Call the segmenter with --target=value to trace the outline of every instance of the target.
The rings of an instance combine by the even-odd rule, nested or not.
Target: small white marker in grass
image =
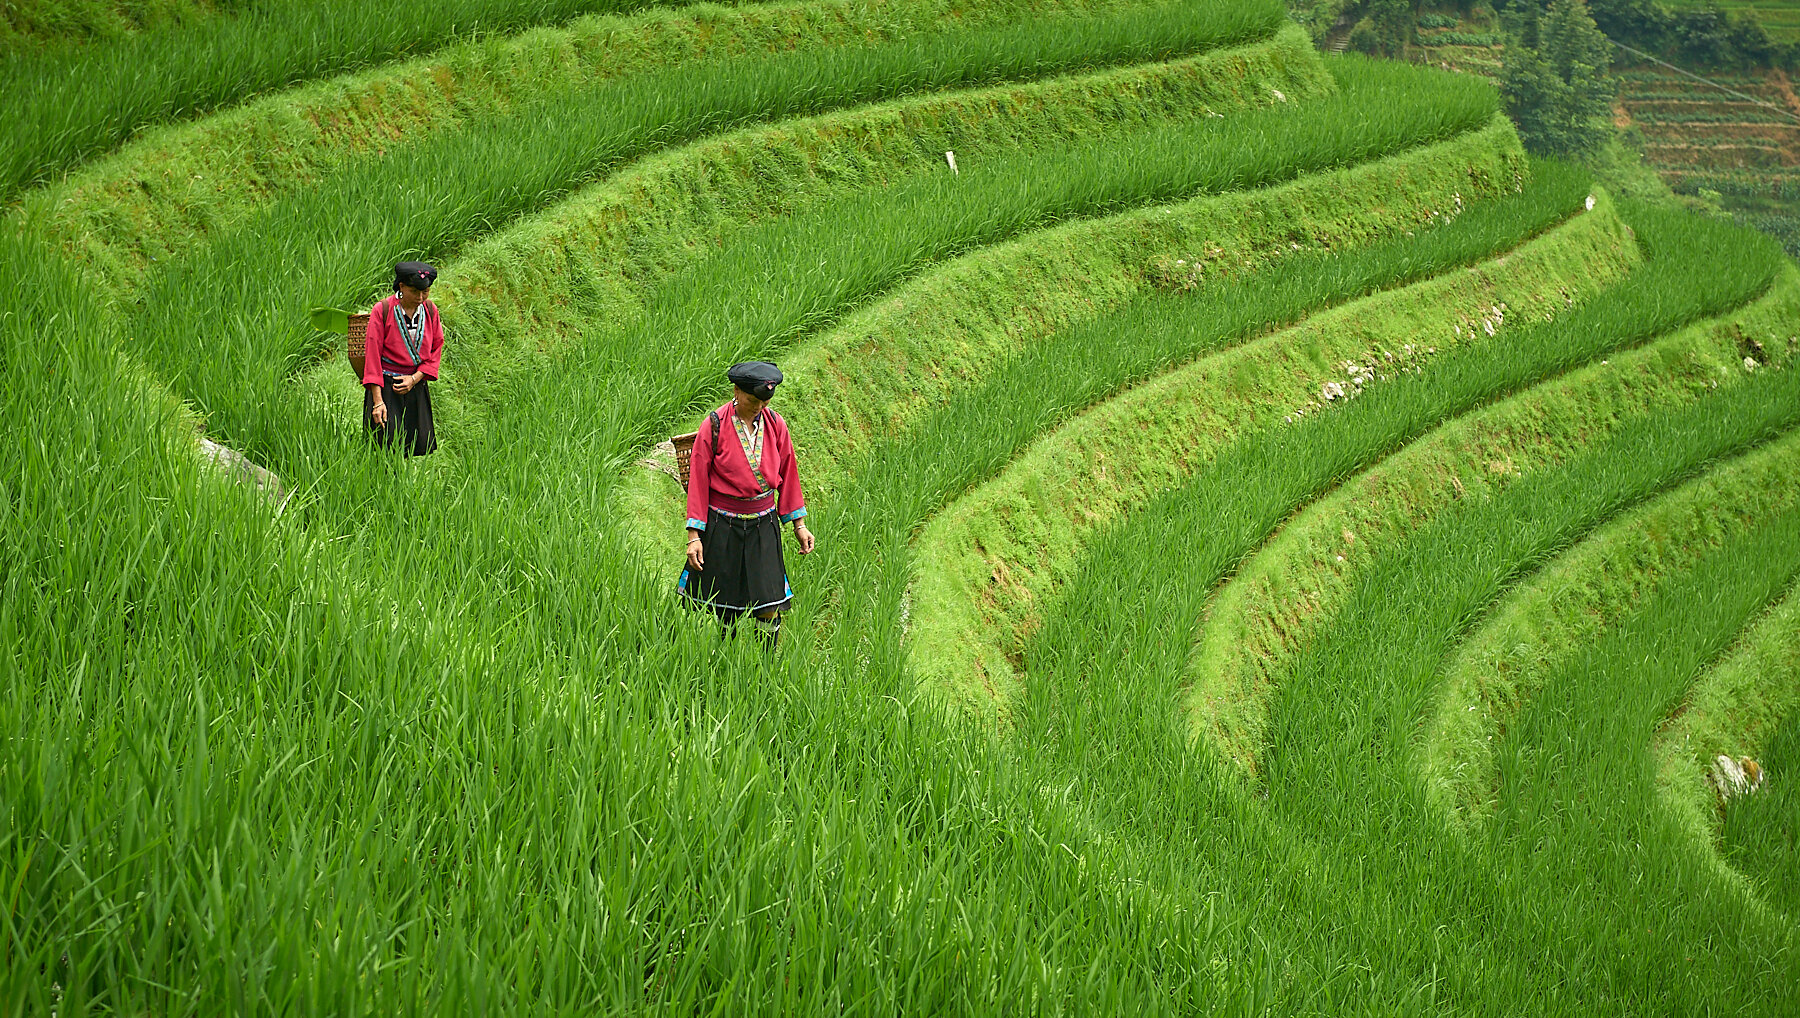
[[[1588,211],[1592,211],[1596,204],[1596,199],[1594,195],[1590,193],[1585,200],[1585,209]]]
[[[953,151],[945,151],[944,155],[948,166],[952,170],[953,174],[959,175],[959,171],[957,165],[955,155]]]

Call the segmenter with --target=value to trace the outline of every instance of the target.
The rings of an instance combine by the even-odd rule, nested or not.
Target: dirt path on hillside
[[[1766,80],[1773,86],[1787,108],[1796,115],[1800,117],[1800,96],[1797,96],[1785,72],[1779,69],[1772,69]]]

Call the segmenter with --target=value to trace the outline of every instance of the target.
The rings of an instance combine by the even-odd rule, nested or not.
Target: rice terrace
[[[1484,78],[1320,49],[1279,0],[773,0],[722,5],[636,0],[22,0],[0,6],[0,405],[9,428],[0,449],[0,1002],[6,1015],[1800,1015],[1800,269],[1776,240],[1719,218],[1612,192],[1579,164],[1530,155]],[[764,420],[785,422],[806,506],[780,515],[791,608],[728,626],[678,597],[685,497],[671,435],[696,435],[682,461],[762,447]],[[750,431],[736,363],[779,365]],[[383,336],[438,335],[392,373]]]

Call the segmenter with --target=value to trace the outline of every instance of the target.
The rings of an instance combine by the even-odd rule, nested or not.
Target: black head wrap
[[[772,396],[776,385],[784,379],[781,371],[772,363],[764,361],[752,361],[735,364],[728,370],[728,378],[736,387],[760,400],[768,401]]]
[[[438,275],[438,269],[424,262],[400,262],[395,267],[395,288],[398,289],[399,285],[404,284],[420,290],[429,290]]]

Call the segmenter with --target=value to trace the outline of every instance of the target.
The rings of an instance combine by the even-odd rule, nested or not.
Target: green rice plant
[[[1586,193],[1587,177],[1555,166],[1543,180],[1527,173],[1511,126],[1499,120],[1480,130],[1345,169],[1310,174],[1288,183],[1061,226],[1023,240],[1015,248],[986,249],[969,265],[921,279],[785,358],[796,405],[788,423],[807,444],[812,488],[826,495],[861,468],[873,445],[902,440],[910,427],[932,424],[934,411],[976,386],[990,386],[1032,342],[1063,343],[1057,334],[1143,300],[1203,301],[1230,287],[1246,305],[1262,294],[1257,278],[1274,269],[1287,280],[1312,279],[1322,295],[1367,292],[1398,277],[1333,275],[1371,246],[1408,252],[1400,278],[1422,279],[1482,245],[1512,246],[1575,209]],[[1453,254],[1433,247],[1439,232],[1474,237]],[[1262,325],[1291,318],[1266,308],[1239,317]],[[1171,365],[1193,351],[1164,345],[1153,363]],[[1112,337],[1088,344],[1119,354],[1125,349]],[[1021,278],[1044,275],[1029,298],[1022,291]],[[1088,357],[1084,371],[1103,374],[1104,358]],[[1061,266],[1055,252],[1078,252],[1081,260]],[[1009,288],[1004,300],[985,292],[997,285]],[[996,389],[979,401],[991,405]]]
[[[1364,569],[1422,525],[1466,500],[1484,498],[1528,474],[1555,465],[1634,417],[1708,396],[1749,376],[1741,365],[1747,336],[1772,364],[1783,365],[1792,357],[1777,330],[1800,311],[1800,273],[1785,269],[1769,294],[1726,317],[1665,336],[1643,347],[1610,357],[1453,420],[1348,481],[1292,518],[1209,601],[1189,665],[1190,702],[1196,728],[1248,769],[1254,769],[1267,695],[1316,633],[1330,625]],[[1469,712],[1469,698],[1454,692],[1460,682],[1477,683],[1510,667],[1492,656],[1518,653],[1535,641],[1574,643],[1565,633],[1550,637],[1542,612],[1518,611],[1507,636],[1481,636],[1491,655],[1464,644],[1436,713],[1441,728],[1428,738],[1427,767],[1435,777],[1466,769],[1446,756],[1477,751],[1486,729],[1471,734],[1463,730],[1489,716]],[[1556,599],[1560,605],[1578,600],[1574,594]]]
[[[938,260],[1062,219],[1095,216],[1185,196],[1282,182],[1306,171],[1354,164],[1490,124],[1492,96],[1478,87],[1462,93],[1468,103],[1426,105],[1427,78],[1410,69],[1358,64],[1340,85],[1346,94],[1321,101],[1131,133],[1054,151],[1023,153],[978,164],[955,177],[943,172],[895,184],[879,203],[855,203],[768,225],[662,284],[643,317],[620,336],[599,328],[563,354],[541,384],[510,393],[505,405],[556,405],[590,380],[591,365],[603,365],[615,385],[596,425],[604,433],[635,433],[639,449],[656,425],[693,406],[693,394],[716,389],[717,366],[755,353],[773,354],[847,308]],[[1345,131],[1343,110],[1378,97],[1398,113],[1379,136]]]
[[[439,302],[458,339],[448,364],[470,392],[505,391],[505,373],[542,367],[542,356],[602,322],[615,328],[644,319],[646,301],[672,276],[729,244],[757,247],[759,255],[739,262],[782,256],[764,235],[846,232],[839,217],[862,217],[859,230],[907,231],[908,223],[890,210],[887,222],[868,221],[870,208],[884,199],[868,191],[923,174],[951,175],[944,152],[954,150],[972,171],[970,180],[936,188],[972,209],[1005,190],[992,171],[1010,163],[1013,182],[1030,172],[1028,150],[1078,143],[1092,149],[1125,131],[1180,124],[1210,112],[1277,105],[1272,90],[1299,102],[1329,92],[1334,85],[1298,31],[1286,30],[1270,43],[1210,52],[1198,57],[1025,85],[942,93],[718,136],[643,162],[472,247],[448,267]],[[835,252],[817,246],[804,256],[822,262]],[[776,221],[805,215],[804,226],[774,226]]]
[[[64,404],[80,416],[31,440],[5,442],[7,541],[0,713],[15,733],[0,780],[0,866],[12,903],[0,934],[14,978],[0,982],[9,1011],[412,1011],[756,1008],[803,1012],[820,996],[970,1015],[1051,998],[1118,1008],[1171,991],[1199,1006],[1254,989],[1279,963],[1230,914],[1178,912],[1096,875],[1085,858],[1097,837],[1020,776],[993,767],[990,749],[804,667],[726,653],[570,597],[591,590],[632,605],[649,601],[610,561],[551,553],[532,609],[473,599],[450,578],[511,540],[494,508],[468,516],[433,561],[382,576],[331,567],[341,543],[270,525],[266,506],[208,481],[148,400],[83,400],[83,392],[135,393],[96,346],[112,326],[67,269],[41,261],[0,286],[16,316],[0,324],[8,422]],[[1145,929],[1167,929],[1171,943],[1243,944],[1239,969],[1225,977],[1167,979],[1134,960]],[[554,550],[584,528],[559,490],[545,500],[563,524],[542,532]],[[370,499],[418,497],[403,476],[374,472]],[[418,533],[442,533],[441,499],[417,500]],[[368,526],[355,533],[359,555],[393,538]],[[1025,850],[1044,838],[1083,857]],[[1073,941],[1098,968],[1065,964]],[[23,359],[59,370],[10,373]]]
[[[1651,748],[1661,800],[1695,843],[1719,844],[1724,858],[1715,857],[1723,871],[1727,857],[1747,875],[1766,879],[1768,897],[1791,914],[1793,901],[1778,868],[1767,863],[1792,857],[1795,841],[1782,827],[1780,806],[1727,802],[1721,812],[1719,791],[1710,776],[1718,756],[1753,758],[1761,763],[1767,776],[1764,791],[1778,803],[1787,783],[1778,778],[1792,767],[1783,732],[1800,699],[1800,589],[1795,589],[1746,629],[1728,653],[1703,671],[1654,735]],[[1741,807],[1750,825],[1736,828],[1730,824]]]
[[[1800,762],[1800,723],[1790,704],[1788,713],[1767,743],[1766,753],[1759,757],[1767,775],[1767,787],[1756,794],[1744,796],[1727,805],[1721,830],[1722,853],[1732,866],[1749,878],[1769,904],[1789,917],[1800,913],[1800,864],[1800,833],[1795,819],[1800,813],[1792,780],[1782,780],[1793,773]],[[1793,612],[1786,614],[1787,625],[1794,627]]]
[[[34,43],[74,41],[99,37],[113,37],[155,26],[212,16],[242,4],[242,0],[159,0],[13,0],[0,14],[0,52]]]
[[[591,0],[449,0],[422,9],[390,2],[347,5],[325,0],[257,4],[237,16],[209,18],[82,47],[10,52],[0,64],[0,100],[12,113],[0,138],[0,200],[121,142],[141,127],[221,107],[261,92],[426,51],[445,42],[565,20],[585,13],[629,11],[646,3]]]
[[[995,408],[1032,400],[1030,375],[1064,359],[1084,364],[1080,392],[1102,392],[1192,353],[1143,320],[1094,341],[1076,326],[1141,301],[1213,301],[1229,290],[1239,306],[1222,332],[1298,317],[1297,300],[1314,306],[1434,273],[1510,247],[1580,207],[1589,183],[1585,173],[1549,164],[1516,194],[1522,152],[1509,125],[1500,121],[1487,129],[1364,164],[1258,190],[1237,192],[1050,228],[943,263],[783,355],[785,417],[806,460],[805,488],[814,511],[847,522],[896,510],[910,523],[928,516],[943,497],[981,474],[944,473],[932,460],[941,442],[971,448],[999,438],[992,426],[1005,420],[1005,452],[983,454],[1007,456],[1033,433],[1031,407],[997,415]],[[657,550],[684,514],[668,451],[628,471],[620,497],[638,544]],[[909,479],[901,492],[870,480],[885,475]],[[927,460],[902,463],[886,457],[922,452]],[[1054,352],[1034,354],[1041,342]]]
[[[1476,345],[1441,358],[1423,373],[1403,375],[1300,425],[1260,430],[1218,455],[1186,485],[1158,499],[1102,534],[1087,551],[1078,583],[1025,651],[1031,695],[1016,703],[1019,730],[1045,733],[1047,747],[1068,739],[1071,759],[1157,758],[1175,751],[1160,747],[1172,727],[1188,733],[1187,712],[1173,709],[1183,699],[1189,659],[1189,640],[1215,586],[1283,520],[1328,488],[1407,443],[1436,423],[1563,369],[1732,307],[1765,287],[1779,260],[1744,265],[1741,235],[1726,227],[1635,210],[1632,224],[1651,254],[1650,262],[1589,305],[1555,323],[1521,328],[1507,345]],[[1319,641],[1336,633],[1360,633],[1340,616],[1308,654],[1321,653]],[[1363,570],[1355,583],[1358,598],[1378,578]],[[1721,267],[1704,274],[1708,291],[1687,290],[1700,278],[1699,265]],[[1150,555],[1142,549],[1184,549],[1182,554]],[[1496,498],[1510,498],[1523,481],[1500,490]],[[1281,687],[1260,696],[1285,696]]]
[[[1278,690],[1257,790],[1275,813],[1340,856],[1361,860],[1362,881],[1339,881],[1339,894],[1364,901],[1350,911],[1373,915],[1403,898],[1407,920],[1391,930],[1372,928],[1360,949],[1407,967],[1447,962],[1451,984],[1501,986],[1516,1000],[1556,996],[1579,944],[1601,935],[1616,949],[1574,965],[1599,998],[1666,1001],[1679,1009],[1707,999],[1762,1013],[1780,1013],[1793,992],[1782,980],[1751,976],[1726,986],[1682,970],[1682,956],[1705,952],[1737,972],[1751,972],[1763,950],[1786,951],[1782,933],[1692,863],[1694,850],[1637,821],[1581,824],[1586,812],[1537,800],[1474,846],[1447,834],[1422,799],[1409,747],[1436,691],[1437,666],[1473,618],[1518,576],[1625,507],[1795,424],[1796,373],[1789,371],[1762,376],[1715,405],[1702,404],[1633,424],[1564,468],[1524,480],[1496,498],[1468,503],[1453,519],[1440,520],[1360,582],[1352,608]],[[1482,956],[1450,961],[1431,947],[1433,937],[1483,940]],[[1660,709],[1656,695],[1620,697],[1623,678],[1608,683],[1612,699]],[[1580,768],[1582,757],[1561,753],[1535,756],[1535,764]],[[1736,930],[1733,941],[1707,943],[1709,930]],[[1639,919],[1648,913],[1665,917],[1648,930]],[[1628,786],[1617,781],[1606,784],[1618,799]],[[1579,895],[1568,892],[1569,875],[1578,874]],[[1771,516],[1763,536],[1785,524]]]
[[[1245,28],[1247,20],[1197,22],[1180,10],[1163,9],[1075,27],[1046,21],[1015,29],[921,37],[892,45],[723,63],[704,72],[685,70],[602,85],[569,103],[421,143],[328,181],[302,198],[276,206],[152,282],[136,325],[145,360],[180,392],[236,431],[269,414],[273,395],[296,366],[315,355],[317,341],[306,324],[265,299],[267,273],[273,269],[267,237],[283,237],[282,277],[304,305],[334,305],[370,291],[396,257],[411,254],[437,260],[510,218],[538,209],[628,158],[750,119],[791,116],[928,89],[960,86],[1123,60],[1151,59],[1193,46],[1203,48]],[[1455,121],[1459,111],[1431,116]]]
[[[917,542],[913,662],[922,682],[977,702],[982,691],[1004,703],[1017,695],[1018,648],[1041,620],[1088,545],[1107,524],[1182,483],[1243,435],[1328,405],[1321,399],[1349,399],[1355,391],[1351,381],[1339,382],[1346,361],[1382,363],[1384,375],[1416,371],[1436,352],[1479,341],[1493,335],[1499,307],[1526,320],[1586,299],[1629,268],[1636,256],[1625,230],[1607,205],[1472,271],[1435,277],[1328,311],[1287,329],[1192,361],[1093,409],[1070,416],[996,477],[934,518]],[[1232,337],[1199,325],[1199,316],[1218,310],[1197,303],[1167,315],[1150,332],[1158,338],[1184,333]],[[1559,291],[1554,282],[1583,275],[1583,285]],[[1128,333],[1136,322],[1102,323]]]
[[[361,157],[385,154],[437,134],[543,103],[599,83],[704,60],[895,41],[920,31],[999,26],[1031,15],[1052,17],[1081,11],[1086,0],[976,4],[951,21],[946,0],[900,6],[884,0],[829,0],[823,3],[759,4],[735,7],[705,5],[622,17],[591,17],[510,37],[456,43],[426,57],[283,91],[183,125],[145,132],[118,151],[56,183],[21,196],[38,233],[116,287],[135,284],[152,266],[183,255],[285,195],[304,190]]]
[[[1701,670],[1800,575],[1800,546],[1793,541],[1800,515],[1790,511],[1758,519],[1696,565],[1660,585],[1627,620],[1579,651],[1523,712],[1505,738],[1494,866],[1539,880],[1556,873],[1570,891],[1542,915],[1553,923],[1571,920],[1597,898],[1617,902],[1623,916],[1664,915],[1668,919],[1639,935],[1640,924],[1622,919],[1610,929],[1636,934],[1616,937],[1622,948],[1643,952],[1647,970],[1679,971],[1689,958],[1734,959],[1748,977],[1707,989],[1695,977],[1647,980],[1642,992],[1679,1009],[1710,1001],[1773,1014],[1795,1007],[1796,989],[1777,964],[1758,971],[1750,958],[1783,956],[1794,949],[1793,925],[1741,880],[1720,878],[1705,862],[1711,846],[1693,843],[1658,799],[1649,739]],[[1765,859],[1793,864],[1792,841],[1760,844]],[[1774,805],[1753,795],[1726,814]],[[1792,813],[1757,833],[1791,832]],[[1553,861],[1539,847],[1550,839],[1565,847]],[[1763,883],[1779,897],[1785,887]],[[1792,437],[1780,443],[1792,453]]]
[[[1795,467],[1794,459],[1764,456],[1731,465],[1616,520],[1509,592],[1445,664],[1438,704],[1424,734],[1422,753],[1434,800],[1465,825],[1481,822],[1492,805],[1498,736],[1511,729],[1519,713],[1569,661],[1628,615],[1671,575],[1690,568],[1758,522],[1794,509],[1791,488],[1774,479]]]

